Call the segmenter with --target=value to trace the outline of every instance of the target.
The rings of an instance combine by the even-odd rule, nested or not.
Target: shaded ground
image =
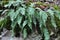
[[[32,34],[33,35],[29,35],[26,40],[41,40],[42,39],[40,35]],[[11,36],[11,32],[9,31],[1,38],[3,39],[0,39],[1,40],[11,40],[12,39]],[[20,37],[14,37],[13,40],[24,40],[21,34]],[[58,34],[58,37],[54,38],[56,37],[51,37],[51,39],[49,40],[60,40],[60,36]]]
[[[41,40],[42,39],[40,35],[37,35],[33,34],[29,36],[28,36],[26,40]],[[11,36],[11,32],[9,30],[2,38],[1,40],[11,40],[12,39]],[[21,34],[20,37],[14,37],[13,40],[24,40]]]

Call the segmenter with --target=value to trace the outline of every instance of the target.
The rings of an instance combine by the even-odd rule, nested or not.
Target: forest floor
[[[42,38],[40,35],[32,34],[33,35],[29,35],[26,40],[41,40]],[[12,39],[11,34],[11,32],[9,30],[0,40],[11,40]],[[13,40],[23,40],[23,38],[21,34],[20,37],[14,37]],[[59,36],[56,38],[52,37],[50,40],[60,40],[60,36]],[[45,39],[43,39],[43,40],[44,40]]]

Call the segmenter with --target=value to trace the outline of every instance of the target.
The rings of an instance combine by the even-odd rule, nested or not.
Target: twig
[[[0,35],[0,39],[1,38],[8,32],[8,30],[4,32],[2,33],[4,34]]]

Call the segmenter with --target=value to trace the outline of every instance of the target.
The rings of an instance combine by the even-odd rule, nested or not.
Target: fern
[[[35,7],[35,4],[34,3],[29,4],[28,7],[27,4],[24,4],[24,1],[19,1],[19,0],[16,1],[15,2],[10,3],[10,0],[8,4],[5,5],[5,6],[7,5],[8,8],[12,8],[8,10],[8,12],[6,12],[6,15],[5,18],[2,20],[0,19],[1,21],[0,21],[0,29],[1,29],[1,25],[4,28],[4,26],[8,25],[6,23],[10,20],[11,21],[11,24],[10,27],[13,28],[11,30],[12,31],[12,38],[15,35],[15,29],[16,29],[16,26],[17,28],[21,28],[21,30],[19,30],[20,33],[22,31],[23,37],[26,38],[28,34],[28,32],[27,32],[28,30],[27,29],[31,29],[30,31],[33,32],[33,28],[32,27],[33,27],[32,23],[34,24],[35,27],[38,24],[37,21],[39,22],[39,26],[41,30],[41,32],[44,35],[45,39],[44,40],[49,40],[50,39],[50,35],[46,23],[48,19],[47,19],[50,16],[51,19],[50,22],[51,22],[53,28],[54,27],[55,30],[57,28],[56,21],[55,21],[55,16],[60,19],[60,13],[59,10],[55,10],[54,8],[52,11],[51,9],[48,9],[47,12],[42,10],[41,8]],[[12,6],[13,8],[10,7]],[[6,19],[7,21],[4,20]],[[9,19],[7,19],[9,17]],[[10,24],[10,23],[7,23]],[[36,21],[36,20],[38,20]],[[16,7],[16,8],[15,8]],[[5,25],[6,24],[6,25]],[[2,25],[3,25],[3,26]],[[18,25],[18,26],[17,26]]]

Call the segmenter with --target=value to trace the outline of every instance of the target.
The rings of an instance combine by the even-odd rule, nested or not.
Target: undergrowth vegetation
[[[51,30],[55,30],[56,33],[56,30],[60,27],[59,24],[60,22],[56,20],[60,20],[60,13],[59,8],[55,6],[55,7],[52,8],[54,9],[50,8],[45,11],[43,10],[39,7],[35,7],[35,3],[26,3],[23,1],[16,0],[18,1],[16,1],[12,1],[6,2],[8,3],[3,6],[7,8],[1,10],[3,11],[0,11],[0,17],[2,14],[3,17],[0,18],[0,32],[1,30],[1,29],[6,28],[6,29],[11,30],[12,34],[12,36],[13,38],[15,34],[16,36],[16,34],[21,32],[22,33],[24,38],[25,38],[30,34],[34,32],[35,32],[36,29],[38,31],[36,32],[43,35],[40,36],[44,36],[44,40],[49,40],[50,38],[50,36]],[[7,11],[6,12],[6,10],[7,10]],[[4,15],[5,16],[3,16],[3,15]]]

